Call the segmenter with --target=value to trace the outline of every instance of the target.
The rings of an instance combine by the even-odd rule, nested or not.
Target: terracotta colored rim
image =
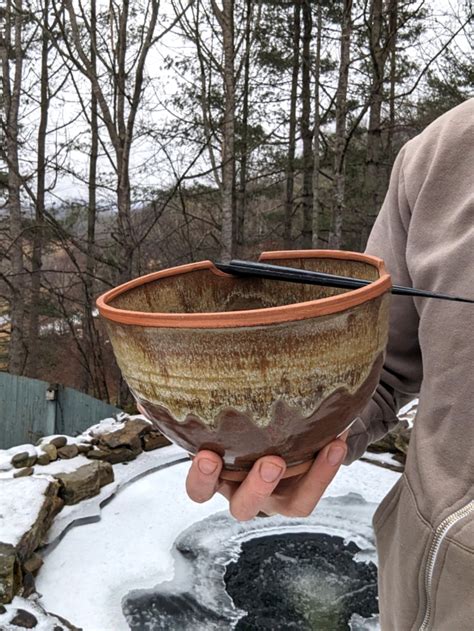
[[[374,266],[379,271],[379,278],[364,287],[338,295],[305,302],[259,309],[222,312],[182,313],[152,313],[118,309],[109,304],[114,298],[136,287],[167,277],[206,269],[219,276],[226,277],[232,276],[217,269],[212,262],[207,260],[175,267],[148,274],[123,284],[105,293],[98,298],[97,306],[102,317],[122,324],[149,327],[184,328],[233,328],[237,327],[267,325],[305,319],[340,312],[373,299],[387,292],[391,287],[391,279],[385,268],[383,261],[377,257],[354,252],[327,250],[289,250],[262,253],[259,260],[299,258],[325,258],[358,261]]]
[[[315,460],[309,460],[307,461],[287,468],[284,474],[281,479],[292,477],[303,474],[310,469],[314,461]],[[248,473],[247,471],[236,471],[223,469],[220,474],[220,478],[227,481],[243,481],[247,477]]]

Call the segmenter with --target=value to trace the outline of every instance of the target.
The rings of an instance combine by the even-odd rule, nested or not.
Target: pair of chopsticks
[[[215,263],[216,268],[224,272],[240,276],[256,277],[289,282],[301,283],[346,289],[357,289],[369,285],[372,281],[295,268],[250,261],[233,260],[228,263]],[[474,304],[474,300],[430,291],[395,285],[391,289],[391,294],[419,297],[440,299]]]

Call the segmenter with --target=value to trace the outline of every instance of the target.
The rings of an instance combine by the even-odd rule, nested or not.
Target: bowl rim
[[[178,313],[174,312],[144,312],[120,309],[108,304],[116,297],[136,287],[167,277],[206,269],[219,276],[228,277],[233,276],[220,270],[209,260],[186,264],[150,273],[120,285],[102,294],[96,302],[100,315],[107,320],[122,324],[146,327],[175,328],[231,328],[277,324],[337,313],[359,305],[378,297],[389,291],[392,285],[390,276],[387,272],[383,260],[375,256],[348,251],[336,250],[280,250],[263,252],[257,260],[312,258],[346,259],[370,264],[378,270],[380,277],[366,286],[334,296],[308,301],[258,309],[218,312]]]

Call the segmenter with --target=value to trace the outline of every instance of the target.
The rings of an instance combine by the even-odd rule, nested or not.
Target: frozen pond
[[[124,487],[102,508],[99,519],[70,527],[61,539],[48,548],[44,565],[37,578],[37,587],[43,606],[67,618],[85,631],[104,631],[169,629],[192,630],[275,628],[275,619],[270,627],[255,626],[258,604],[271,600],[272,587],[278,604],[284,602],[287,616],[300,616],[298,629],[315,628],[326,629],[349,628],[344,622],[352,611],[351,626],[358,629],[369,628],[366,619],[371,612],[375,570],[375,551],[370,521],[377,504],[400,476],[394,472],[360,462],[340,471],[327,496],[308,519],[290,519],[275,517],[238,524],[228,515],[225,499],[218,497],[203,505],[193,504],[185,495],[184,480],[189,463],[180,462],[150,473]],[[315,614],[331,622],[331,616],[338,615],[341,627],[302,627],[302,619],[312,626]],[[355,607],[350,604],[351,594],[361,594]],[[171,446],[160,451],[175,450],[177,461],[184,454]],[[292,620],[288,617],[280,628],[291,629]],[[328,603],[337,604],[329,612]]]
[[[342,631],[347,629],[354,614],[366,619],[377,613],[377,570],[373,562],[357,562],[354,557],[362,550],[352,541],[344,542],[343,538],[321,533],[298,533],[287,532],[278,535],[258,536],[243,543],[239,558],[225,566],[224,582],[226,590],[233,602],[226,605],[215,598],[215,604],[204,605],[198,590],[188,589],[181,590],[178,584],[171,590],[169,584],[150,591],[134,592],[124,600],[124,611],[132,631],[167,629],[193,630],[198,629],[227,629],[233,626],[238,631],[247,631],[259,629],[294,629],[300,631]],[[215,596],[225,597],[222,581],[217,581],[212,588]],[[194,584],[206,582],[194,573]],[[195,558],[207,572],[207,564]],[[184,552],[183,541],[179,546]]]

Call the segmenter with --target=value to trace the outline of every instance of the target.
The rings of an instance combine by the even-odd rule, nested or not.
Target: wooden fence
[[[0,371],[0,449],[5,449],[19,444],[35,443],[41,436],[59,433],[75,436],[103,418],[109,417],[120,412],[119,409],[70,388],[34,379],[16,376]]]

